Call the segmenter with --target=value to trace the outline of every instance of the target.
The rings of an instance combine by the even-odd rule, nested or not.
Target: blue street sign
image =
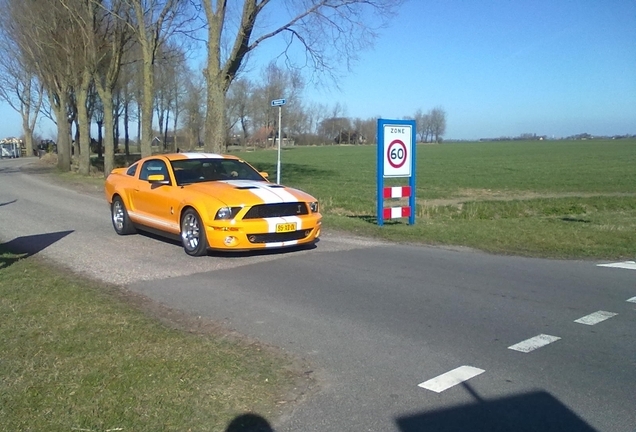
[[[278,106],[282,106],[286,104],[286,99],[277,99],[271,101],[271,106],[274,107]]]

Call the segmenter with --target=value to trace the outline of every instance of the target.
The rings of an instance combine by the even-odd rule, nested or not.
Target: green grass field
[[[636,253],[636,140],[549,141],[466,143],[417,146],[417,196],[416,225],[408,226],[405,220],[396,220],[379,227],[375,224],[376,180],[376,146],[330,146],[286,149],[282,150],[282,183],[308,191],[321,200],[326,229],[342,230],[396,241],[465,246],[496,253],[563,258],[634,259]],[[275,180],[277,152],[272,150],[237,153]],[[389,179],[385,185],[407,185],[408,179]],[[386,206],[398,204],[385,201]]]

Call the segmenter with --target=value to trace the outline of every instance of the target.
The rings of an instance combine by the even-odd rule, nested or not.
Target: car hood
[[[267,182],[244,180],[229,180],[225,181],[215,181],[190,184],[183,187],[190,190],[216,198],[228,206],[247,206],[259,204],[270,204],[287,202],[310,201],[317,201],[314,197],[306,193],[299,190]]]

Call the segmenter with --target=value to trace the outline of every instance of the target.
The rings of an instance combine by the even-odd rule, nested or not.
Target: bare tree
[[[170,150],[175,151],[178,147],[178,129],[180,117],[183,110],[182,104],[184,100],[186,92],[186,88],[183,79],[183,71],[187,70],[186,55],[184,50],[180,47],[177,51],[171,66],[171,71],[168,84],[170,89],[170,111],[172,115],[173,142]],[[166,119],[166,125],[164,133],[164,142],[167,141],[168,131],[168,119]]]
[[[330,143],[340,143],[344,137],[344,142],[348,142],[352,127],[351,120],[346,117],[330,117],[322,121],[319,128],[319,134]]]
[[[324,104],[311,103],[306,107],[307,123],[307,132],[311,134],[318,134],[318,129],[320,125],[327,115],[328,108]]]
[[[30,153],[34,148],[33,136],[43,98],[44,89],[42,85],[34,74],[29,70],[22,57],[22,53],[18,50],[12,42],[10,36],[5,33],[5,26],[0,21],[0,97],[8,103],[14,110],[20,114],[22,121],[22,128],[26,147]]]
[[[271,104],[272,99],[286,98],[286,105],[283,111],[284,118],[283,125],[289,129],[295,129],[302,116],[302,108],[300,98],[301,93],[304,88],[304,81],[297,70],[287,70],[278,66],[274,62],[270,62],[263,70],[261,76],[261,81],[253,93],[252,102],[252,117],[255,128],[272,128],[278,131],[278,113],[276,109],[272,109]]]
[[[377,120],[380,116],[375,117],[366,119],[362,121],[360,125],[358,130],[362,138],[366,142],[376,142],[377,138],[376,136],[377,130]]]
[[[4,4],[2,9],[7,16],[8,25],[6,28],[16,46],[22,54],[26,67],[36,75],[48,94],[48,99],[56,121],[58,132],[57,140],[58,160],[58,169],[69,171],[71,160],[70,131],[71,97],[77,71],[74,67],[80,58],[82,36],[69,12],[68,8],[62,2],[50,0],[3,0]]]
[[[415,114],[413,119],[416,121],[416,132],[421,142],[428,142],[428,138],[432,133],[431,112],[423,113],[421,109],[418,109]]]
[[[210,151],[222,150],[226,130],[224,109],[226,94],[232,82],[236,77],[248,54],[271,38],[284,37],[287,47],[282,54],[290,66],[306,66],[317,72],[335,76],[335,71],[344,64],[347,68],[357,59],[361,50],[370,46],[379,28],[386,23],[402,0],[316,0],[296,1],[246,0],[231,3],[238,9],[228,8],[228,1],[203,0],[208,29],[207,52],[207,66],[204,72],[207,84],[206,149]],[[291,53],[297,45],[306,54],[299,64],[292,58]],[[226,50],[223,37],[227,37],[228,46]]]
[[[92,119],[94,120],[97,127],[97,148],[93,151],[98,154],[98,158],[103,158],[104,132],[104,119],[105,115],[104,110],[104,106],[100,98],[96,97],[94,109],[92,112]],[[93,144],[91,141],[91,148]],[[111,134],[112,137],[112,131]]]
[[[135,34],[142,56],[142,77],[143,87],[140,112],[141,116],[140,123],[141,133],[140,146],[142,158],[151,154],[154,90],[154,68],[157,57],[158,50],[163,43],[178,31],[184,31],[193,17],[184,15],[187,7],[191,4],[186,0],[124,0],[131,9],[131,16],[126,18],[124,22],[131,23],[131,29]]]
[[[99,4],[105,8],[99,26],[101,38],[95,39],[94,48],[97,54],[95,61],[96,65],[94,72],[93,79],[103,107],[103,122],[105,130],[103,146],[104,154],[104,176],[108,175],[114,167],[114,162],[116,127],[119,123],[116,115],[118,108],[115,103],[115,90],[120,78],[123,65],[123,59],[127,51],[131,46],[131,34],[126,24],[121,18],[125,16],[123,0],[113,0]]]
[[[446,128],[446,112],[440,107],[436,107],[430,111],[430,117],[431,129],[432,137],[434,137],[436,143],[439,143],[441,138],[445,134]]]
[[[241,139],[242,143],[246,143],[250,136],[253,123],[253,110],[252,110],[254,94],[254,84],[249,80],[244,77],[233,82],[229,90],[226,102],[226,112],[228,129],[233,130],[238,129],[241,135]]]
[[[70,78],[71,90],[71,98],[70,109],[72,113],[71,120],[76,124],[76,133],[75,146],[78,150],[79,174],[89,175],[90,161],[90,131],[89,94],[97,64],[96,60],[95,41],[97,30],[96,25],[99,19],[96,15],[97,11],[93,1],[72,0],[59,0],[60,5],[65,9],[75,37],[72,54],[66,58],[71,68]]]
[[[155,91],[155,107],[161,139],[164,145],[164,151],[168,149],[168,132],[171,113],[176,120],[178,116],[177,106],[178,108],[179,86],[180,82],[179,78],[180,72],[185,69],[185,54],[177,47],[164,44],[161,48],[155,71],[156,86]],[[176,129],[174,135],[176,138]]]
[[[188,140],[188,147],[192,149],[198,146],[203,139],[205,100],[205,86],[202,76],[191,71],[187,71],[184,78],[186,91],[183,102],[184,126]]]

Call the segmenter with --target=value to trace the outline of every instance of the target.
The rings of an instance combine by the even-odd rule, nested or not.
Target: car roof
[[[171,161],[181,160],[188,159],[226,159],[239,160],[239,158],[235,156],[212,153],[198,152],[186,152],[182,153],[173,153],[160,155]]]

